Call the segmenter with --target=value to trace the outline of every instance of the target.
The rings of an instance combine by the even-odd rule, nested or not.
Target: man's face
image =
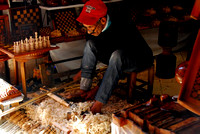
[[[82,25],[87,28],[87,33],[93,35],[94,36],[98,36],[102,31],[105,26],[106,22],[106,18],[104,17],[103,17],[99,19],[96,24],[92,25],[88,25],[84,24]]]

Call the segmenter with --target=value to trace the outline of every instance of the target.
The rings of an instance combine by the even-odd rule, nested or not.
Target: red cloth
[[[74,81],[80,79],[81,77],[81,71],[79,71],[73,78]]]
[[[200,0],[196,0],[193,7],[191,14],[191,16],[195,19],[200,19]]]

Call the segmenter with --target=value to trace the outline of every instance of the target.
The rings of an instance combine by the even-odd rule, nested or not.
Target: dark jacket
[[[108,64],[108,62],[112,53],[116,50],[120,49],[124,51],[126,55],[127,56],[134,60],[135,60],[137,67],[142,67],[151,65],[153,62],[153,56],[152,51],[136,27],[134,23],[130,22],[131,21],[127,22],[126,20],[122,21],[115,19],[111,17],[110,16],[111,22],[111,24],[108,29],[107,29],[98,36],[97,37],[90,35],[88,35],[86,39],[89,40],[89,39],[94,41],[98,52],[97,54],[98,60],[106,64]]]

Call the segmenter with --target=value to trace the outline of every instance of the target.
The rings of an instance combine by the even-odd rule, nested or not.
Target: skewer
[[[8,122],[8,120],[6,121],[0,125],[0,128],[4,127]]]
[[[145,116],[153,112],[160,111],[161,111],[160,108],[156,107],[154,108],[148,109],[144,111],[140,112],[142,113],[137,113],[140,115],[144,117],[147,117]]]
[[[15,118],[12,122],[12,123],[16,123],[15,124],[27,115],[23,114]]]
[[[9,119],[9,121],[13,119],[17,116],[23,112],[20,111],[16,111]]]
[[[163,116],[159,117],[159,116],[154,118],[154,119],[151,120],[153,121],[150,121],[152,125],[154,124],[158,124],[156,123],[167,118],[173,115],[170,113],[165,113],[167,114],[163,114]]]
[[[182,118],[178,118],[169,123],[163,125],[162,128],[166,129],[168,127],[179,122],[183,121],[183,119]]]
[[[47,131],[46,133],[49,134],[51,132],[52,128],[51,126],[50,126]]]
[[[154,119],[154,118],[159,116],[165,114],[165,112],[161,110],[160,110],[156,112],[148,115],[145,117],[145,119],[150,120]]]
[[[13,133],[14,134],[19,130],[20,130],[19,125],[18,127],[17,125],[13,127],[11,131],[9,131],[9,133]]]
[[[70,92],[71,91],[80,89],[80,87],[76,87],[68,89],[65,89],[64,93],[65,92]]]
[[[151,109],[153,107],[149,107],[143,106],[143,107],[135,109],[136,110],[129,110],[132,112],[136,114],[140,113],[147,110]]]
[[[165,119],[166,120],[161,121],[156,124],[157,127],[160,127],[165,124],[169,123],[173,121],[175,117],[171,116]]]
[[[28,117],[26,117],[22,119],[18,124],[19,127],[22,128],[22,125],[26,122],[30,120]]]
[[[8,126],[13,124],[14,123],[8,122],[0,129],[6,129]]]
[[[8,132],[16,125],[12,123],[11,123],[3,129],[7,132]]]
[[[65,87],[65,89],[69,88],[73,87],[71,88],[76,87],[80,87],[80,84],[73,84],[73,86],[72,86]]]
[[[54,128],[52,126],[51,129],[50,134],[55,134],[56,132]]]
[[[188,118],[180,122],[169,127],[168,128],[169,130],[176,131],[181,129],[185,127],[187,127],[196,122],[200,120],[199,118],[195,117],[192,117]]]
[[[41,124],[37,122],[33,125],[35,126],[30,127],[32,128],[28,130],[28,133],[32,133],[33,129],[35,129],[41,125]]]
[[[43,134],[48,133],[48,131],[50,127],[50,125],[48,125],[44,130]]]

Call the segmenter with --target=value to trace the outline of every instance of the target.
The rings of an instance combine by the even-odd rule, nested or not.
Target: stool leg
[[[152,66],[152,67],[148,69],[148,96],[151,97],[152,95],[153,89],[154,75],[154,66]]]
[[[128,102],[132,102],[134,99],[133,95],[134,89],[136,85],[136,81],[137,73],[135,72],[131,72],[131,73],[128,79],[130,79],[128,81],[129,85],[128,98]]]

